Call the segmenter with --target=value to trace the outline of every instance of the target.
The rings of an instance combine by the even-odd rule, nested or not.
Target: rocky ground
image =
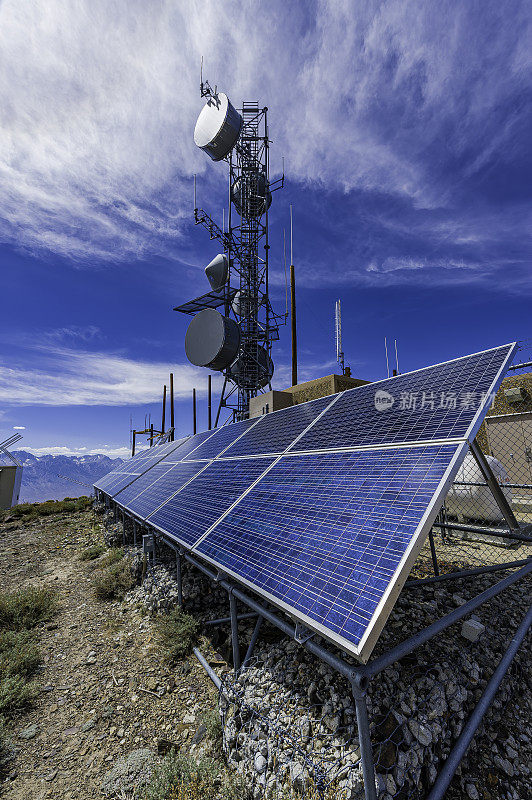
[[[362,800],[363,784],[353,700],[347,683],[300,647],[265,625],[251,664],[237,682],[228,671],[223,679],[231,701],[224,704],[224,745],[229,764],[245,778],[255,800],[263,797],[266,790],[274,796],[286,782],[302,790],[309,780],[334,787],[331,797],[352,800]],[[532,581],[528,579],[515,584],[467,618],[467,625],[457,623],[431,642],[385,670],[369,686],[368,705],[380,800],[424,798],[530,603]],[[448,800],[528,800],[532,783],[532,687],[530,681],[532,638],[529,634],[448,792]],[[404,590],[374,652],[379,654],[505,577],[504,573]],[[160,564],[153,575],[130,596],[130,602],[145,602],[150,609],[172,607],[178,594],[170,571]],[[187,593],[193,596],[194,613],[200,617],[211,606],[214,616],[223,614],[223,593],[213,591],[196,575],[188,575]]]
[[[89,564],[79,560],[80,551],[95,540],[93,513],[85,512],[62,517],[54,516],[30,523],[16,522],[1,525],[0,573],[2,590],[10,591],[29,584],[54,587],[59,594],[60,614],[40,631],[40,643],[45,662],[38,676],[40,692],[33,707],[12,719],[10,727],[17,755],[7,766],[7,777],[0,785],[0,794],[8,800],[88,800],[101,795],[102,781],[119,757],[145,749],[155,752],[167,749],[170,742],[187,751],[202,748],[192,742],[201,727],[202,715],[215,707],[216,694],[210,681],[194,657],[185,661],[176,669],[167,669],[154,643],[152,624],[137,608],[121,603],[102,603],[94,598]]]
[[[11,721],[16,753],[1,788],[7,800],[75,800],[99,796],[115,787],[122,757],[130,757],[129,766],[141,772],[149,761],[175,744],[182,752],[200,753],[205,748],[203,714],[216,708],[217,692],[193,656],[169,670],[155,641],[151,615],[167,611],[177,603],[173,552],[158,551],[159,566],[147,571],[143,584],[129,593],[122,603],[102,603],[93,596],[90,565],[79,560],[80,551],[102,535],[90,511],[28,523],[9,523],[1,526],[0,572],[5,590],[31,584],[56,587],[62,608],[58,617],[40,631],[45,662],[39,677],[40,693],[33,708]],[[230,702],[224,703],[224,749],[230,768],[242,774],[255,800],[263,796],[265,787],[276,791],[285,780],[296,788],[317,777],[336,789],[328,797],[361,799],[362,783],[354,709],[348,686],[320,662],[265,624],[249,670],[235,683],[228,668],[230,649],[227,625],[209,629],[201,645],[228,688]],[[463,636],[461,623],[375,678],[368,694],[380,800],[423,798],[530,602],[530,582],[522,581],[477,611],[471,622],[484,627],[477,642]],[[530,795],[532,756],[530,729],[532,698],[529,673],[532,644],[529,637],[448,792],[449,800],[526,800]],[[404,590],[376,648],[381,652],[486,588],[502,576],[493,576]],[[199,620],[228,615],[227,595],[189,568],[183,576],[187,610]],[[107,541],[121,542],[121,527],[108,518]],[[242,650],[251,635],[254,619],[241,622]]]

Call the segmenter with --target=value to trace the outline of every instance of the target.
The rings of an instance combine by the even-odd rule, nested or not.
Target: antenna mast
[[[345,375],[345,365],[344,354],[342,346],[342,334],[341,311],[341,302],[339,298],[335,305],[335,329],[336,351],[336,360],[340,365],[342,370],[342,374]]]

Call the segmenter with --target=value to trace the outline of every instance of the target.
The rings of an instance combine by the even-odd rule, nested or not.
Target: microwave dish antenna
[[[213,161],[220,161],[228,155],[235,145],[239,137],[243,122],[241,115],[237,112],[227,97],[224,93],[213,93],[208,96],[207,101],[199,115],[194,132],[194,142],[200,149],[204,150]]]

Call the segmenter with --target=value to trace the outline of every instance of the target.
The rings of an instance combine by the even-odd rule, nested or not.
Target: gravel
[[[224,749],[228,764],[251,785],[255,800],[288,784],[301,791],[309,778],[335,785],[338,799],[362,800],[363,782],[354,703],[348,683],[295,642],[287,640],[264,624],[255,653],[246,672],[236,682],[228,671],[223,678],[230,699],[221,701]],[[367,697],[379,800],[390,800],[400,792],[406,797],[423,798],[428,792],[522,617],[530,595],[530,581],[521,581],[465,619],[483,633],[473,642],[461,635],[462,623],[458,623],[377,676],[371,682]],[[531,742],[527,733],[532,705],[526,667],[531,651],[530,640],[520,651],[487,716],[448,791],[447,798],[526,800],[530,783]],[[373,655],[380,654],[493,584],[501,578],[491,575],[402,591]],[[158,550],[156,567],[148,570],[143,584],[129,594],[125,602],[144,606],[150,614],[165,613],[178,604],[173,551]],[[228,615],[227,594],[188,567],[183,571],[183,591],[187,610],[201,620]],[[230,646],[228,626],[205,629],[225,658],[229,658]],[[242,649],[253,628],[241,622]]]

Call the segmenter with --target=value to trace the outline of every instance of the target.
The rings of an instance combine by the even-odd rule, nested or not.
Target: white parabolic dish
[[[194,131],[194,143],[206,152],[212,160],[217,161],[223,159],[233,148],[239,136],[242,124],[242,118],[223,92],[210,97],[200,113]]]

